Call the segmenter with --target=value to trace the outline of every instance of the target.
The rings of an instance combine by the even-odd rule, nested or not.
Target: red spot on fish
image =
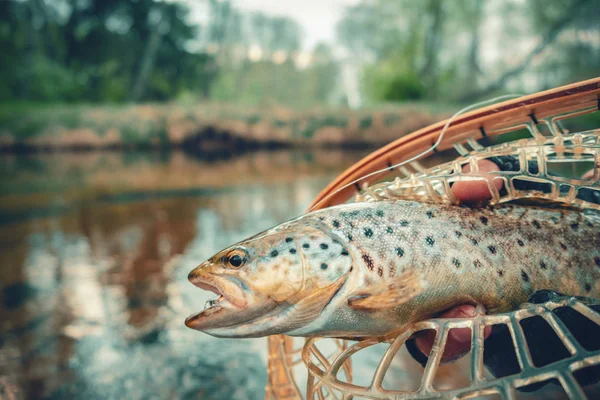
[[[369,270],[373,271],[374,269],[374,265],[373,261],[369,255],[365,254],[363,254],[362,257]]]
[[[389,273],[389,277],[391,278],[395,277],[396,273],[396,268],[394,264],[392,263],[390,264]]]

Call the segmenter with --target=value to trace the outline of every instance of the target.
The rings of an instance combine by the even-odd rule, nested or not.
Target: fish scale
[[[599,221],[597,215],[584,216],[581,212],[547,208],[506,205],[475,210],[453,206],[435,205],[406,201],[385,201],[375,203],[357,204],[351,212],[345,206],[316,213],[335,235],[353,239],[347,241],[356,264],[360,265],[362,287],[390,280],[410,269],[417,270],[426,290],[414,299],[395,307],[391,313],[384,310],[366,311],[368,315],[379,314],[379,320],[404,322],[408,320],[420,319],[460,303],[483,304],[489,312],[500,312],[512,309],[528,299],[536,290],[547,289],[574,295],[596,296],[600,295],[600,236],[598,232]],[[308,329],[318,329],[317,325],[325,321],[319,321]],[[306,329],[295,333],[306,333]]]
[[[518,263],[524,264],[522,270],[529,275],[534,275],[539,267],[549,273],[577,262],[586,263],[577,252],[586,246],[581,236],[594,229],[593,216],[585,220],[582,213],[539,208],[527,208],[510,205],[476,210],[447,206],[430,206],[414,202],[401,201],[376,204],[376,213],[368,205],[352,212],[345,211],[325,212],[328,217],[318,216],[319,220],[325,222],[336,235],[348,238],[348,242],[361,256],[367,275],[378,276],[382,278],[396,276],[389,271],[401,272],[415,263],[424,266],[423,272],[428,274],[430,269],[447,268],[454,270],[453,274],[463,274],[468,271],[486,273],[492,270],[500,277],[504,277],[504,270]],[[594,265],[593,255],[597,253],[592,250],[587,264]],[[382,276],[380,267],[388,273]],[[571,242],[568,248],[564,242]]]
[[[536,291],[546,289],[578,296],[600,297],[600,219],[597,213],[585,213],[575,210],[524,205],[505,205],[476,209],[401,200],[387,200],[376,202],[346,204],[306,214],[224,250],[192,272],[189,279],[200,285],[209,275],[218,287],[218,276],[243,281],[243,295],[253,318],[240,318],[240,311],[223,305],[220,322],[214,323],[200,314],[189,319],[188,325],[216,336],[243,337],[282,333],[301,336],[325,336],[348,337],[382,335],[414,321],[425,319],[457,304],[480,304],[490,313],[509,311],[525,301]],[[224,261],[233,250],[247,254],[246,264],[238,269],[228,267]]]

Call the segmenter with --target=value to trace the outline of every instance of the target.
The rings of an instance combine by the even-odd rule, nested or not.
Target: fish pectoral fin
[[[423,290],[419,277],[415,272],[409,271],[396,278],[390,283],[385,283],[374,286],[355,295],[348,298],[348,305],[352,308],[360,310],[371,310],[391,308],[407,302],[422,292]]]
[[[337,292],[345,281],[345,276],[322,288],[314,290],[310,295],[301,297],[299,293],[288,301],[294,305],[289,312],[289,323],[288,330],[299,328],[307,324],[313,320],[321,313],[323,309]]]

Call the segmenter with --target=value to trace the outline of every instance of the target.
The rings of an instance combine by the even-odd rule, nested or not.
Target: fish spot
[[[320,248],[324,250],[328,249],[329,246],[325,243],[321,243],[320,246]]]
[[[537,229],[540,229],[541,227],[540,223],[536,220],[533,220],[532,223]]]
[[[272,252],[271,250],[270,256],[273,257],[277,257],[279,253],[277,250],[273,250]]]
[[[388,226],[386,230],[387,233],[392,234],[393,232],[393,231],[392,227],[390,227]]]
[[[524,244],[523,240],[519,239],[517,239],[517,242],[519,246],[523,247],[524,245]]]
[[[455,234],[457,238],[460,238],[462,235],[463,234],[459,231],[455,231]]]
[[[596,266],[600,267],[600,257],[594,257],[594,261],[596,265]]]
[[[396,249],[396,254],[400,257],[402,257],[404,254],[404,250],[402,248],[398,247]]]
[[[400,220],[400,225],[403,227],[405,227],[409,225],[409,222],[406,220],[402,220],[401,222]]]
[[[586,292],[590,292],[591,290],[591,285],[588,283],[586,283],[585,286],[585,290]]]
[[[349,254],[349,252],[347,250],[343,249],[341,253],[341,255],[346,256],[350,255]]]
[[[381,210],[377,210],[375,214],[377,215],[375,216],[382,217],[384,216],[384,212]]]
[[[325,217],[320,216],[319,219],[320,220],[322,221],[325,220]]]
[[[379,267],[377,273],[378,271],[378,275],[381,277],[383,277],[383,272],[384,272],[382,267]]]
[[[367,254],[363,254],[362,257],[363,260],[367,266],[370,271],[374,270],[374,265],[373,261],[369,255]]]
[[[347,235],[349,241],[351,241],[349,242],[353,241],[353,236],[350,234]]]
[[[471,240],[473,244],[473,245],[477,246],[478,244],[478,243],[477,239],[474,238],[472,239]]]
[[[500,277],[502,277],[504,273],[502,270],[498,270],[497,272]]]
[[[524,282],[529,282],[529,277],[527,273],[523,270],[521,270],[521,277]]]
[[[350,227],[353,228],[354,228],[354,224],[350,221],[348,222]]]
[[[427,211],[427,213],[426,214],[429,219],[432,219],[434,217],[434,213],[431,211]]]
[[[310,247],[311,246],[307,243],[305,243],[301,246],[305,249],[309,249]]]
[[[325,263],[321,263],[320,267],[322,270],[326,270],[328,267],[329,266]]]
[[[435,242],[436,241],[432,238],[434,237],[429,236],[425,238],[426,244],[430,246],[433,246]]]
[[[364,230],[364,234],[367,238],[371,238],[373,236],[373,232],[372,229],[368,228],[365,228]]]
[[[297,250],[296,252],[296,249],[291,249],[288,251],[292,254],[296,254]]]
[[[489,247],[488,245],[488,250],[489,250],[491,254],[496,254],[496,250],[495,246],[491,245]]]
[[[480,260],[476,259],[475,261],[474,259],[474,267],[477,268],[481,268],[482,266],[482,264]]]
[[[293,241],[294,240],[290,237],[288,237],[284,240],[288,243],[289,243]]]
[[[577,231],[579,229],[579,225],[578,223],[575,223],[571,224],[571,226],[572,230]]]
[[[488,218],[484,216],[480,216],[480,221],[484,224],[482,225],[487,225],[488,223]]]
[[[458,269],[461,265],[460,261],[456,258],[454,258],[453,257],[452,262]]]
[[[389,273],[389,277],[391,278],[395,276],[396,274],[396,268],[394,264],[392,263],[390,264]]]
[[[335,220],[332,223],[335,228],[339,228],[340,224],[339,221]]]
[[[545,270],[547,269],[547,264],[543,261],[540,262],[540,267]]]

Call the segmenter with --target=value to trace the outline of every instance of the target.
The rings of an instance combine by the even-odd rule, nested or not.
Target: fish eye
[[[245,254],[242,254],[238,251],[233,251],[227,255],[226,260],[227,264],[231,267],[235,268],[239,268],[245,264],[246,262],[246,258]]]

